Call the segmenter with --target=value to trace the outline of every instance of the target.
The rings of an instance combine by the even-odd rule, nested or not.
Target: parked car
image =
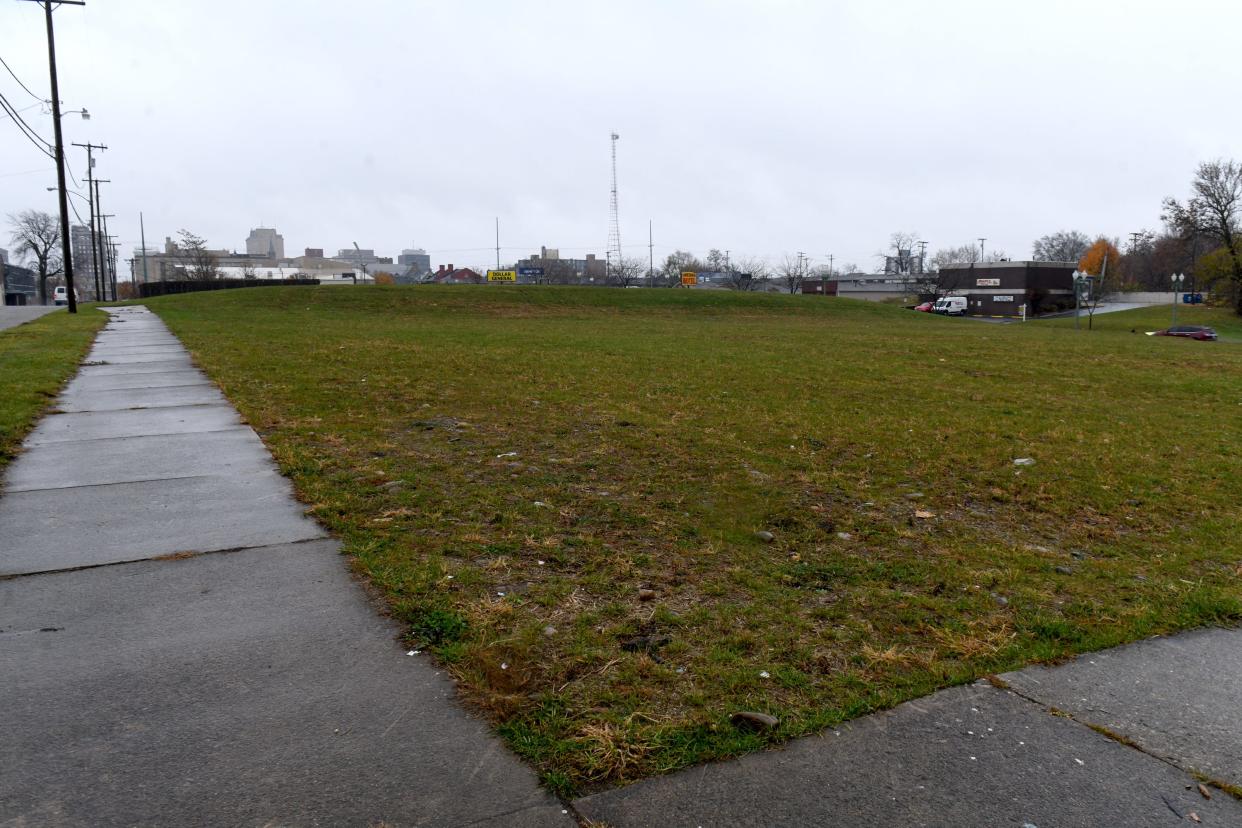
[[[932,311],[939,314],[948,315],[965,315],[967,308],[967,301],[966,297],[960,296],[951,296],[938,299],[933,306]]]
[[[931,312],[933,309],[933,302],[923,302],[913,307],[913,310],[921,312]]]
[[[1152,332],[1151,335],[1160,336],[1170,336],[1188,338],[1203,341],[1214,341],[1218,339],[1218,335],[1213,328],[1204,326],[1178,326]]]
[[[53,296],[54,304],[58,306],[68,304],[68,297],[67,288],[64,286],[55,286]]]

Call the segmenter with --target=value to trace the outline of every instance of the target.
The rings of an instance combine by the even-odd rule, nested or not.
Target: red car
[[[933,302],[924,302],[915,306],[914,306],[913,310],[923,312],[932,312],[933,306]]]
[[[1153,332],[1152,335],[1159,336],[1170,336],[1188,338],[1203,341],[1214,341],[1218,339],[1218,335],[1213,328],[1202,326],[1178,326]]]

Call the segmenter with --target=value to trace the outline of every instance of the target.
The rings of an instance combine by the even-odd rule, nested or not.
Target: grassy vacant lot
[[[84,306],[77,315],[54,313],[0,332],[0,470],[11,461],[25,436],[41,414],[49,407],[64,382],[73,374],[89,347],[95,333],[106,321],[106,315]]]
[[[1137,334],[1168,328],[1173,324],[1171,317],[1172,309],[1170,305],[1162,305],[1124,312],[1097,315],[1091,323],[1093,331],[1112,333],[1128,333],[1133,330]],[[1211,308],[1200,306],[1179,306],[1177,310],[1177,325],[1205,325],[1215,328],[1222,341],[1237,343],[1242,343],[1242,319],[1227,308]],[[1037,322],[1038,325],[1053,325],[1063,328],[1074,328],[1074,320],[1072,316]],[[1083,312],[1079,321],[1080,332],[1088,332],[1088,316]]]
[[[975,677],[1180,628],[1242,620],[1242,347],[1136,336],[1118,315],[1087,336],[1054,324],[994,326],[847,300],[703,292],[501,287],[264,289],[190,295],[150,301],[265,438],[315,515],[343,537],[359,568],[383,591],[411,636],[458,677],[463,692],[557,791],[581,790],[743,752]],[[756,734],[731,724],[730,714],[744,709],[776,714],[777,730]]]

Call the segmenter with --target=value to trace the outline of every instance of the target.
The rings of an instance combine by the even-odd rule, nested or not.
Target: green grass
[[[15,457],[23,439],[38,419],[51,405],[61,386],[73,374],[89,347],[94,335],[105,324],[106,316],[96,310],[84,307],[79,314],[54,313],[0,332],[0,470]]]
[[[1080,332],[1127,333],[1141,334],[1170,327],[1173,323],[1171,305],[1162,305],[1127,311],[1097,315],[1091,323],[1092,331],[1087,331],[1088,319],[1084,311],[1079,321]],[[1223,342],[1242,343],[1242,318],[1227,307],[1183,306],[1177,307],[1177,325],[1202,325],[1214,327]],[[1074,328],[1073,316],[1029,323],[1039,326],[1049,325],[1060,328]],[[1214,343],[1201,343],[1192,341],[1185,344],[1206,345],[1211,347]]]
[[[547,785],[565,794],[743,753],[947,686],[1020,666],[1188,627],[1242,620],[1242,463],[1242,347],[1131,335],[1144,313],[1100,316],[1095,332],[1075,334],[1060,323],[998,326],[848,300],[710,292],[543,288],[324,288],[227,291],[149,301],[262,435],[317,517],[342,537],[358,569],[387,595],[394,616],[458,678],[463,695],[488,715],[515,750],[539,766]],[[729,724],[738,709],[771,712],[782,720],[775,732],[755,734]],[[1237,323],[1210,315],[1223,333]]]

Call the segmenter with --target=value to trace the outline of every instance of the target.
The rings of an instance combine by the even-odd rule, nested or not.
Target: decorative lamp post
[[[1176,327],[1176,313],[1178,298],[1178,292],[1185,281],[1185,277],[1184,273],[1173,273],[1171,279],[1173,292],[1172,315],[1172,325]]]
[[[1073,273],[1073,286],[1075,298],[1075,329],[1079,331],[1080,327],[1079,315],[1081,299],[1084,285],[1088,284],[1087,283],[1088,274],[1084,271],[1076,270]]]

